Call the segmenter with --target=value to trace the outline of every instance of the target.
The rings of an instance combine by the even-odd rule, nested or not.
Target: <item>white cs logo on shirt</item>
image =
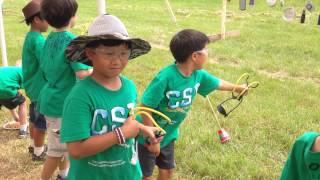
[[[132,109],[135,105],[135,103],[129,103],[128,105],[127,103],[127,108],[119,107],[115,107],[111,109],[112,110],[108,112],[108,110],[102,109],[97,109],[95,110],[91,126],[91,131],[93,135],[100,135],[105,133],[108,132],[108,127],[107,123],[108,119],[108,116],[111,115],[111,120],[113,125],[112,125],[111,129],[113,130],[116,126],[115,124],[114,126],[114,122],[121,123],[123,124],[126,120],[126,109]],[[98,119],[99,119],[98,116],[99,116],[106,122],[102,123],[104,124],[101,128],[101,130],[97,130],[97,127],[96,127]]]
[[[169,103],[168,104],[169,108],[174,109],[179,107],[183,107],[188,106],[191,104],[192,100],[193,89],[194,90],[196,94],[200,85],[200,83],[198,83],[193,87],[195,88],[187,88],[181,92],[179,91],[169,91],[166,93],[166,97],[169,99]],[[173,99],[182,97],[181,96],[182,94],[183,99],[181,101],[177,101],[173,104],[170,103],[170,99],[172,103]]]

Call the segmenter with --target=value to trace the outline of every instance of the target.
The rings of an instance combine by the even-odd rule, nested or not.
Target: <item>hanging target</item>
[[[280,6],[283,7],[284,7],[285,3],[285,1],[284,0],[280,0]]]
[[[316,24],[320,26],[320,15],[319,13],[318,20],[318,24]]]
[[[296,15],[295,9],[293,7],[289,7],[289,8],[284,9],[283,14],[283,19],[288,22],[293,21]]]
[[[266,3],[271,7],[275,6],[277,1],[275,0],[266,0]]]
[[[315,9],[313,4],[311,0],[310,0],[306,3],[305,8],[306,9],[310,12],[314,11],[314,9]]]
[[[239,0],[239,9],[243,11],[244,10],[246,10],[246,0]]]
[[[254,0],[250,0],[249,3],[250,6],[254,6]]]

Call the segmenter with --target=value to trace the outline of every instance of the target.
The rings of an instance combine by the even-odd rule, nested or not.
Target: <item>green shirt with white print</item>
[[[121,127],[128,117],[130,109],[135,106],[137,95],[136,87],[132,81],[122,76],[120,76],[122,84],[120,89],[115,91],[109,90],[99,84],[90,77],[88,77],[77,83],[70,93],[65,102],[61,130],[61,141],[66,143],[84,140],[93,136],[110,132],[116,127]],[[93,179],[98,180],[102,179],[125,180],[140,180],[142,176],[136,150],[135,139],[126,139],[126,144],[122,145],[117,144],[94,155],[79,159],[75,159],[69,156],[71,165],[68,176],[68,180],[84,180]]]
[[[173,123],[169,125],[162,117],[153,113],[152,115],[155,120],[166,132],[166,134],[161,142],[161,148],[164,147],[174,140],[178,139],[179,133],[179,127],[181,123],[182,123],[191,107],[193,99],[198,92],[201,96],[205,96],[216,89],[220,86],[220,80],[206,71],[204,70],[195,70],[191,75],[187,77],[182,74],[181,73],[175,63],[168,66],[161,70],[151,82],[146,89],[143,94],[141,101],[142,104],[149,107],[161,112],[166,115],[171,119]],[[139,137],[139,143],[143,144],[145,142]]]

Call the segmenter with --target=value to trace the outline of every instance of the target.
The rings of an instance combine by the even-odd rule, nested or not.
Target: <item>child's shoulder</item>
[[[121,75],[120,78],[124,85],[125,84],[127,86],[129,86],[136,87],[136,86],[134,82],[134,81],[125,76]]]
[[[158,72],[156,73],[152,79],[153,79],[150,83],[152,84],[156,82],[157,84],[161,83],[159,84],[165,84],[172,79],[172,77],[176,76],[177,74],[177,68],[175,64],[170,64],[172,65],[169,65],[163,68]]]
[[[94,84],[91,79],[90,77],[86,77],[85,79],[81,80],[78,81],[74,86],[70,92],[69,95],[70,98],[75,97],[84,97],[90,93],[94,88]]]
[[[18,66],[3,66],[5,67],[0,67],[0,70],[3,71],[22,71],[22,68]]]
[[[3,77],[18,77],[18,76],[22,77],[22,69],[21,67],[13,66],[8,66],[6,67],[0,67],[0,74],[3,74]]]
[[[169,65],[161,69],[155,76],[159,78],[164,78],[168,76],[170,77],[171,76],[176,73],[177,73],[177,68],[175,64],[170,64],[172,65]]]
[[[305,133],[299,137],[298,137],[296,142],[299,143],[310,143],[312,144],[316,137],[320,136],[320,133],[314,132],[307,132]]]
[[[26,34],[25,39],[27,40],[28,39],[32,41],[36,41],[38,39],[45,39],[43,35],[39,32],[34,31],[30,31]]]
[[[69,41],[67,42],[74,40],[72,39],[76,38],[76,34],[75,36],[72,32],[68,31],[54,32],[52,30],[48,36],[47,41],[49,41],[49,42],[53,40],[54,41],[58,40],[61,41]]]
[[[168,72],[175,71],[177,68],[176,64],[172,64],[168,65],[163,68],[159,71],[159,73],[164,72]]]

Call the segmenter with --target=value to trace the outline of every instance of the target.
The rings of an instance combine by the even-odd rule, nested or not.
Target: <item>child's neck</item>
[[[181,74],[187,77],[191,76],[194,70],[195,70],[193,65],[187,61],[187,62],[180,64],[182,63],[177,63],[176,65]]]
[[[37,28],[31,25],[30,28],[30,32],[40,32],[41,34],[41,31]]]
[[[61,28],[54,28],[53,31],[56,32],[70,31],[70,26],[69,25]]]
[[[98,83],[107,89],[113,91],[119,90],[120,89],[122,85],[121,80],[119,76],[111,77],[106,77],[98,74],[93,71],[92,76],[91,74],[92,79],[93,79]]]

